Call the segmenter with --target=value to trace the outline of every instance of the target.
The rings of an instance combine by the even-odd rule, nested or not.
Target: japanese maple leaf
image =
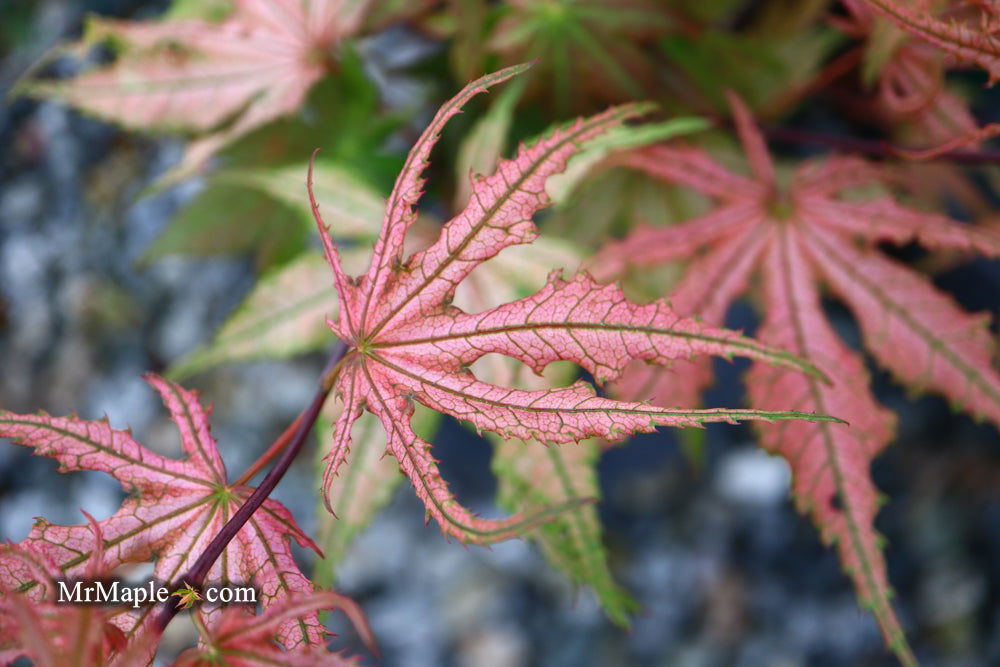
[[[112,623],[112,610],[91,605],[58,604],[56,581],[64,577],[57,566],[42,555],[14,545],[0,547],[0,566],[3,570],[0,580],[0,664],[8,665],[21,656],[29,657],[37,667],[64,667],[71,665],[127,665],[130,658],[143,653],[148,646],[133,645],[133,651],[126,651],[127,639],[120,629]],[[95,549],[86,566],[87,578],[92,580],[101,578],[108,573],[102,569],[103,541],[99,525],[90,515],[86,515],[95,541]],[[9,584],[25,580],[37,581],[41,592],[39,600],[21,594]]]
[[[412,149],[388,201],[384,223],[367,273],[354,281],[345,274],[325,224],[321,233],[341,304],[331,328],[349,348],[339,367],[335,389],[345,407],[335,426],[324,483],[328,486],[348,455],[352,426],[365,408],[377,416],[387,433],[387,448],[414,485],[428,512],[447,533],[465,541],[484,543],[514,536],[527,525],[523,516],[500,520],[481,520],[457,503],[440,475],[429,445],[410,428],[413,400],[502,436],[559,443],[594,436],[613,438],[652,430],[658,425],[689,426],[705,422],[818,416],[768,411],[668,409],[602,398],[584,381],[562,388],[527,391],[482,382],[468,368],[484,354],[498,353],[515,358],[538,372],[554,360],[576,361],[599,382],[615,379],[634,358],[662,364],[697,353],[740,354],[799,369],[802,362],[738,335],[677,316],[664,301],[640,306],[627,301],[618,287],[600,286],[585,274],[566,280],[553,273],[538,294],[472,315],[449,304],[457,286],[475,267],[510,245],[532,242],[537,232],[531,216],[549,202],[543,186],[589,138],[645,111],[643,107],[623,106],[564,127],[519,150],[515,158],[501,161],[492,177],[475,177],[469,202],[460,213],[444,225],[435,243],[403,260],[403,240],[416,215],[414,208],[422,188],[421,175],[441,128],[470,97],[526,69],[521,64],[476,80],[443,106]]]
[[[876,11],[867,0],[844,0],[852,19],[837,21],[848,33],[867,39],[868,61],[878,66],[878,110],[896,130],[910,130],[900,134],[907,144],[924,145],[925,149],[899,152],[914,158],[924,158],[986,140],[1000,133],[1000,124],[990,124],[980,127],[964,101],[949,91],[942,83],[946,68],[937,46],[919,39],[910,39],[909,33],[895,28],[885,30]]]
[[[300,107],[311,87],[328,71],[332,56],[330,49],[359,28],[365,3],[354,0],[234,0],[234,12],[221,23],[190,19],[147,21],[92,20],[84,44],[111,42],[120,52],[115,62],[66,82],[34,82],[26,91],[56,98],[105,119],[139,130],[182,130],[206,135],[189,145],[182,167],[195,168],[222,146],[258,127]]]
[[[908,122],[920,129],[923,136],[917,137],[917,141],[932,145],[941,144],[957,136],[969,135],[977,129],[977,123],[965,103],[947,90],[942,84],[945,73],[943,62],[937,49],[923,41],[910,39],[898,29],[885,30],[873,9],[863,0],[847,0],[844,4],[852,18],[839,23],[847,33],[867,40],[868,59],[879,67],[877,89],[879,111],[894,123]]]
[[[176,461],[156,454],[134,440],[130,432],[113,429],[106,421],[88,421],[73,417],[53,417],[45,414],[21,415],[0,410],[0,436],[34,448],[35,452],[58,460],[61,471],[94,470],[106,472],[120,481],[129,495],[115,514],[99,523],[104,543],[96,544],[92,529],[86,525],[60,526],[38,518],[29,536],[18,545],[54,563],[67,579],[84,575],[97,549],[101,552],[101,571],[110,572],[124,563],[156,560],[153,577],[167,585],[180,586],[180,578],[254,489],[230,485],[215,443],[209,432],[208,411],[199,403],[197,394],[152,374],[146,380],[160,393],[179,430],[185,458]],[[292,594],[312,592],[313,586],[293,561],[289,539],[294,539],[302,546],[316,548],[283,505],[269,498],[238,533],[209,571],[205,584],[220,585],[251,584],[257,587],[265,608]],[[287,648],[324,643],[325,630],[314,614],[282,624],[277,638]],[[17,587],[37,600],[41,593],[37,581],[7,567],[0,557],[0,586]],[[152,604],[115,619],[130,637],[151,616]]]
[[[991,0],[970,0],[966,2],[954,2],[949,4],[950,16],[938,17],[933,15],[926,0],[919,2],[896,0],[864,0],[868,5],[878,12],[888,17],[905,31],[941,49],[958,63],[973,63],[988,71],[991,84],[1000,79],[1000,8]],[[968,11],[974,8],[979,11]]]
[[[199,647],[186,650],[173,662],[174,667],[193,667],[219,665],[234,667],[268,666],[277,664],[307,667],[320,666],[340,667],[361,664],[341,654],[329,651],[323,646],[313,646],[300,651],[287,652],[272,639],[282,626],[299,618],[314,616],[318,611],[336,609],[343,611],[352,622],[365,643],[377,654],[373,635],[364,615],[356,603],[342,595],[327,591],[290,596],[257,615],[245,606],[234,606],[225,610],[211,628],[206,628],[199,615],[196,624],[202,632],[202,641]]]
[[[182,587],[174,591],[171,595],[178,597],[177,608],[188,609],[196,602],[202,600],[202,596],[198,591],[185,581]]]
[[[648,266],[671,260],[691,260],[670,299],[679,312],[721,324],[731,303],[747,289],[753,273],[763,278],[759,296],[765,312],[760,339],[813,361],[833,382],[828,386],[808,376],[755,363],[747,379],[751,405],[759,410],[782,406],[843,416],[851,425],[795,422],[759,426],[764,447],[786,458],[792,466],[797,507],[810,513],[827,542],[836,542],[843,565],[853,578],[863,604],[871,607],[887,639],[907,663],[911,659],[889,599],[885,565],[873,523],[878,504],[868,465],[893,437],[893,415],[874,401],[862,358],[841,341],[822,311],[819,283],[824,283],[853,310],[872,356],[909,387],[939,392],[967,411],[1000,423],[1000,377],[991,364],[993,345],[985,317],[966,313],[922,276],[883,255],[876,244],[918,242],[930,249],[954,249],[1000,256],[1000,235],[941,217],[904,208],[887,197],[862,202],[841,197],[852,188],[871,185],[881,176],[874,166],[853,158],[836,158],[800,167],[786,193],[778,187],[768,151],[744,104],[733,97],[737,127],[754,176],[750,179],[727,170],[697,148],[657,146],[622,156],[621,162],[668,182],[695,188],[720,204],[703,216],[675,226],[642,228],[601,252],[591,267],[603,279],[621,274],[626,266]],[[679,363],[678,374],[639,372],[623,380],[624,395],[654,396],[655,403],[692,405],[711,379],[711,368],[701,361]]]

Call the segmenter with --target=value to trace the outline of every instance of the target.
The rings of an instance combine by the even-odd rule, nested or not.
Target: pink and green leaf
[[[330,587],[336,579],[336,570],[359,535],[368,527],[375,515],[389,503],[395,490],[404,479],[394,458],[387,455],[385,434],[374,415],[366,413],[360,416],[353,428],[350,465],[341,467],[322,492],[324,496],[318,515],[317,542],[324,554],[324,558],[317,561],[312,580],[320,586]],[[413,419],[415,430],[422,433],[435,430],[440,414],[416,405],[417,409]],[[325,428],[322,419],[318,431],[321,445],[326,441],[333,423],[339,415],[340,407],[333,401],[323,410],[327,423]],[[320,459],[318,469],[321,479],[328,462]],[[337,514],[326,511],[326,507],[332,508]],[[319,455],[325,451],[321,446]]]
[[[150,374],[148,381],[161,395],[180,433],[185,458],[177,460],[157,455],[134,440],[129,432],[114,429],[105,421],[86,421],[76,417],[62,418],[45,415],[21,415],[0,411],[0,434],[60,462],[60,472],[91,470],[106,472],[120,481],[128,495],[119,511],[98,524],[103,537],[99,544],[90,525],[60,526],[40,518],[21,546],[54,563],[65,578],[85,576],[98,556],[100,571],[111,571],[125,563],[155,560],[154,577],[162,582],[177,582],[253,489],[230,486],[208,426],[208,411],[198,402],[197,394]],[[292,556],[290,539],[303,547],[317,548],[299,528],[286,508],[269,499],[235,537],[209,572],[206,581],[216,585],[247,584],[256,585],[265,608],[293,594],[312,591],[312,583],[301,573]],[[286,648],[322,642],[322,628],[315,617],[287,623],[277,637]],[[151,607],[143,607],[115,621],[132,637],[151,619]],[[0,583],[7,588],[16,587],[34,598],[41,593],[36,580],[19,580],[7,569],[1,568]]]
[[[506,442],[491,432],[487,437],[494,444],[492,468],[499,481],[498,504],[509,511],[528,512],[535,508],[600,499],[595,467],[601,449],[596,441],[590,440],[558,447],[517,439]],[[528,535],[536,541],[551,564],[566,574],[576,583],[591,586],[610,618],[619,625],[627,625],[636,604],[613,579],[602,540],[602,529],[594,503],[586,502],[540,526]],[[566,244],[556,244],[550,239],[543,238],[530,245],[516,246],[479,266],[458,288],[454,304],[472,312],[479,312],[511,300],[523,292],[534,293],[545,283],[545,266],[579,264],[579,254]],[[554,364],[546,368],[544,377],[530,373],[528,367],[512,358],[488,354],[476,362],[474,369],[477,376],[494,383],[541,389],[571,381],[575,371]]]
[[[11,664],[24,655],[39,667],[87,666],[96,664],[119,666],[149,662],[152,657],[152,645],[146,636],[136,638],[126,649],[127,637],[115,623],[115,610],[88,605],[68,605],[57,600],[56,581],[65,578],[58,567],[43,555],[18,545],[0,546],[0,663]],[[100,579],[108,574],[103,565],[103,535],[99,524],[85,512],[96,546],[86,569],[88,579]],[[34,581],[38,583],[34,596],[25,596],[11,585],[22,581]]]
[[[887,642],[906,665],[914,661],[893,611],[880,541],[872,526],[878,503],[868,470],[871,462],[893,437],[889,415],[873,401],[862,362],[833,332],[819,305],[819,282],[825,283],[854,311],[869,351],[910,388],[937,391],[970,413],[1000,422],[1000,376],[992,363],[994,346],[985,317],[966,313],[921,275],[886,258],[876,244],[918,242],[930,250],[943,249],[996,257],[1000,252],[1000,236],[989,230],[906,208],[886,196],[859,200],[857,188],[889,181],[881,168],[855,158],[840,157],[804,165],[795,174],[787,191],[779,186],[760,134],[740,99],[732,97],[735,121],[755,179],[730,173],[698,148],[650,147],[615,158],[616,164],[626,164],[670,183],[691,186],[717,202],[716,210],[674,226],[641,228],[596,257],[592,264],[604,279],[616,276],[631,268],[689,257],[688,270],[676,287],[671,303],[680,313],[720,324],[730,304],[745,291],[758,291],[765,318],[761,341],[813,362],[833,383],[828,385],[807,374],[790,373],[778,365],[755,364],[747,383],[753,407],[760,409],[783,407],[834,414],[851,424],[792,422],[759,426],[764,447],[787,458],[794,472],[798,507],[810,513],[826,540],[837,543],[843,565],[853,578],[862,602],[874,612]],[[660,405],[689,404],[711,379],[710,369],[700,363],[677,367],[689,381],[679,390],[668,373],[630,370],[619,390],[631,398],[654,397]],[[763,274],[763,289],[755,289],[754,273]]]
[[[903,30],[941,49],[960,62],[972,62],[989,72],[991,84],[1000,78],[1000,29],[998,25],[1000,14],[994,3],[977,3],[983,12],[981,25],[945,20],[934,16],[925,9],[910,6],[901,0],[864,0],[870,7],[889,18]]]
[[[361,637],[372,652],[378,654],[373,634],[361,609],[355,602],[332,591],[302,593],[291,596],[257,614],[243,606],[232,606],[224,611],[210,629],[201,619],[195,621],[202,634],[202,642],[199,647],[186,650],[176,660],[173,667],[197,667],[220,664],[232,667],[261,667],[272,665],[343,667],[360,664],[359,660],[329,650],[322,644],[289,651],[284,649],[274,642],[273,637],[286,625],[304,617],[315,617],[321,610],[340,610],[348,617]]]
[[[182,130],[203,135],[188,147],[180,172],[200,167],[216,150],[257,127],[296,110],[327,69],[325,51],[358,30],[364,3],[318,0],[299,2],[267,2],[260,0],[236,0],[233,13],[221,22],[192,19],[171,19],[160,21],[91,20],[82,47],[107,42],[115,46],[119,56],[114,63],[85,73],[67,82],[34,81],[22,87],[29,94],[59,99],[96,116],[139,130]]]
[[[796,505],[803,512],[809,514],[820,529],[824,542],[836,545],[844,568],[853,579],[862,604],[876,616],[888,645],[895,647],[905,665],[914,663],[890,600],[891,593],[881,546],[882,539],[874,530],[874,520],[880,502],[870,474],[870,463],[892,440],[894,416],[876,403],[868,386],[870,381],[861,359],[840,341],[825,318],[810,267],[796,248],[795,229],[774,230],[775,238],[764,259],[764,287],[768,310],[760,338],[817,361],[830,375],[833,385],[825,385],[805,376],[756,363],[747,379],[751,405],[761,409],[784,406],[849,415],[851,424],[827,424],[786,423],[759,426],[762,444],[767,450],[783,456],[792,467]]]
[[[961,409],[978,418],[987,418],[1000,426],[1000,376],[993,364],[996,342],[989,330],[989,315],[971,314],[962,310],[950,296],[941,293],[924,277],[910,271],[874,251],[860,251],[843,244],[832,243],[828,232],[816,229],[807,237],[810,254],[835,292],[849,305],[857,317],[865,338],[865,343],[877,360],[912,390],[939,392]]]
[[[830,420],[829,416],[782,411],[669,409],[602,398],[585,382],[554,389],[520,390],[483,382],[467,368],[486,353],[497,352],[529,364],[536,372],[552,361],[575,361],[594,373],[598,381],[616,378],[634,358],[663,364],[698,353],[751,356],[818,374],[807,363],[729,331],[717,330],[677,316],[663,302],[641,307],[626,301],[618,288],[600,286],[584,275],[567,282],[553,276],[540,293],[471,316],[451,304],[458,286],[477,267],[510,246],[531,243],[538,234],[532,216],[550,203],[545,183],[594,138],[646,112],[648,105],[623,106],[571,123],[518,150],[514,158],[500,161],[492,175],[475,179],[467,205],[440,230],[438,241],[404,259],[404,240],[417,217],[414,208],[423,186],[422,174],[441,129],[470,97],[524,70],[517,65],[473,82],[441,108],[412,150],[388,200],[385,220],[367,274],[349,280],[313,197],[314,208],[340,300],[340,313],[331,327],[351,348],[341,365],[335,391],[347,406],[336,427],[325,478],[328,484],[348,461],[350,430],[362,407],[378,416],[387,434],[388,449],[414,486],[428,513],[447,533],[467,542],[484,543],[514,537],[581,504],[575,499],[554,507],[538,507],[507,519],[489,520],[477,517],[455,500],[440,474],[429,443],[415,434],[410,423],[414,401],[507,437],[562,442],[596,436],[612,439],[653,429],[658,425],[693,426],[709,421],[800,419]]]

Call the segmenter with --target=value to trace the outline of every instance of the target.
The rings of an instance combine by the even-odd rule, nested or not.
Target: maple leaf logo
[[[233,13],[222,22],[187,19],[140,22],[91,19],[84,44],[111,43],[120,52],[117,61],[67,82],[35,81],[24,87],[27,93],[57,98],[106,120],[140,130],[180,130],[206,134],[189,145],[179,171],[197,168],[218,149],[256,128],[300,107],[312,86],[328,71],[332,47],[359,29],[366,3],[343,0],[235,0]]]
[[[175,596],[179,598],[176,606],[181,609],[188,609],[192,607],[196,601],[202,601],[202,596],[198,591],[185,581],[183,586],[171,593],[171,596]]]
[[[146,380],[160,393],[178,428],[186,458],[178,460],[163,457],[138,444],[128,431],[115,430],[105,421],[88,421],[73,417],[60,418],[47,415],[20,415],[0,410],[0,435],[59,461],[61,473],[77,470],[104,471],[119,480],[129,495],[117,513],[97,524],[103,536],[99,541],[89,525],[60,526],[38,518],[29,536],[17,546],[55,564],[64,579],[84,576],[96,558],[101,572],[110,572],[124,563],[156,560],[153,577],[161,582],[174,582],[188,570],[200,554],[252,492],[253,488],[228,485],[225,468],[209,430],[208,411],[199,403],[197,394],[152,374]],[[269,498],[242,528],[210,570],[205,582],[222,587],[241,582],[256,585],[265,608],[293,594],[312,592],[313,586],[294,562],[289,540],[294,539],[300,546],[318,549],[296,524],[288,509]],[[324,644],[325,629],[315,615],[283,624],[277,639],[289,650],[302,645]],[[0,553],[0,586],[18,589],[37,601],[45,597],[42,585],[22,569],[8,567]],[[120,614],[114,621],[131,637],[152,618],[153,604]]]
[[[586,274],[565,280],[554,273],[538,294],[472,315],[450,305],[457,286],[472,270],[508,246],[532,242],[537,235],[531,216],[549,203],[544,187],[548,177],[563,170],[568,159],[590,138],[646,111],[644,106],[623,106],[561,128],[530,146],[522,146],[514,159],[501,161],[492,177],[474,177],[470,199],[463,211],[444,225],[436,242],[403,261],[403,240],[417,216],[413,208],[422,191],[421,174],[441,128],[470,97],[526,69],[524,64],[482,77],[444,104],[411,151],[388,201],[384,223],[367,273],[353,281],[342,270],[337,251],[314,206],[340,302],[337,320],[329,325],[349,349],[338,370],[335,388],[344,406],[335,426],[324,481],[327,488],[348,455],[352,426],[365,408],[377,416],[386,432],[390,451],[443,531],[467,542],[486,543],[516,536],[534,522],[553,515],[553,510],[501,520],[477,519],[450,494],[427,444],[410,426],[413,400],[503,436],[559,443],[595,436],[611,439],[654,430],[657,425],[690,426],[709,421],[804,418],[829,419],[818,415],[772,411],[669,409],[602,398],[584,381],[556,389],[518,390],[480,381],[468,366],[486,354],[498,353],[517,359],[538,372],[557,359],[578,363],[600,383],[616,379],[633,359],[663,364],[696,354],[742,355],[805,371],[799,359],[736,334],[677,316],[664,301],[640,306],[627,301],[619,288],[599,285]]]
[[[898,648],[905,663],[911,659],[889,599],[890,592],[879,537],[872,526],[879,502],[869,474],[869,463],[893,438],[893,415],[874,401],[862,358],[841,341],[822,311],[818,282],[825,282],[854,312],[872,356],[909,387],[939,392],[972,414],[1000,422],[1000,376],[991,366],[993,346],[985,317],[966,313],[922,276],[883,256],[876,244],[918,242],[931,249],[952,249],[1000,256],[1000,234],[905,208],[886,197],[863,202],[840,197],[852,188],[869,185],[881,175],[875,167],[858,159],[836,158],[799,168],[787,193],[779,189],[765,144],[744,103],[731,95],[738,132],[755,178],[749,179],[726,170],[698,148],[658,146],[619,157],[620,162],[668,182],[693,187],[721,204],[702,217],[673,226],[641,228],[601,252],[592,262],[594,272],[606,279],[622,274],[627,266],[644,266],[693,257],[670,299],[679,312],[721,324],[731,303],[746,290],[755,271],[763,278],[761,293],[765,316],[759,339],[813,361],[833,382],[827,386],[812,377],[754,363],[747,380],[751,406],[766,410],[780,406],[839,415],[851,425],[795,422],[758,426],[764,447],[788,459],[794,473],[797,506],[812,515],[826,542],[836,542],[844,568],[851,574],[862,601],[874,611],[888,643]],[[664,404],[694,404],[711,379],[711,367],[699,360],[678,362],[680,376],[639,372],[622,379],[621,390],[627,397],[642,394]]]

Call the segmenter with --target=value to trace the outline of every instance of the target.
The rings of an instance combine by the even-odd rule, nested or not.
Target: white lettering
[[[103,582],[98,580],[93,583],[96,600],[95,598],[94,602],[115,603],[119,602],[119,582],[115,581],[106,589]],[[88,598],[87,602],[91,602]],[[130,601],[125,599],[125,602]]]
[[[137,608],[147,601],[148,597],[148,593],[146,589],[142,587],[132,589],[133,597],[133,608]]]
[[[171,597],[170,589],[152,581],[136,586],[125,585],[118,581],[107,582],[98,580],[93,581],[57,582],[57,602],[72,604],[101,604],[130,605],[135,609],[145,605],[168,602]],[[234,586],[224,587],[212,586],[203,590],[204,600],[209,603],[234,604],[257,604],[257,590],[251,586]]]
[[[59,588],[58,601],[60,603],[67,603],[77,601],[80,595],[82,583],[77,580],[71,592],[64,581],[57,582]]]
[[[256,589],[248,586],[246,587],[239,587],[235,589],[235,597],[234,602],[239,603],[257,603],[256,594]]]

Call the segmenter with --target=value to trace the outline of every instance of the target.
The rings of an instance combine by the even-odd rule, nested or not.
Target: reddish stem
[[[296,432],[304,416],[306,411],[302,411],[296,418],[272,444],[238,479],[233,482],[230,486],[234,487],[246,485],[250,480],[284,450]]]
[[[287,471],[307,438],[333,385],[333,375],[339,370],[340,364],[347,351],[347,346],[341,341],[336,347],[323,373],[320,385],[310,404],[297,420],[298,424],[290,441],[282,450],[276,463],[249,497],[213,539],[188,571],[177,581],[185,581],[195,588],[201,587],[210,569],[229,543],[270,494]],[[167,603],[155,623],[155,632],[161,633],[179,610],[175,604]],[[269,451],[276,448],[272,446]]]

